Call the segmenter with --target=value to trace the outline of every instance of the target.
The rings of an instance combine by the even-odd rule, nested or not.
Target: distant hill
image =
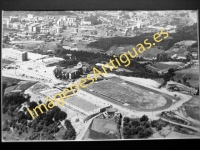
[[[190,49],[192,48],[188,48],[195,43],[197,42],[193,40],[182,40],[184,41],[180,41],[174,44],[173,47],[172,46],[169,50],[165,51],[169,56],[173,56],[175,54],[181,55],[185,55],[185,56],[189,54],[187,53],[191,53],[189,52],[194,50],[195,52],[195,49],[194,48]]]
[[[151,48],[146,50],[146,51],[139,55],[141,57],[147,57],[151,58],[152,57],[156,57],[156,55],[164,52],[165,51],[157,48],[157,47],[153,47]]]
[[[145,33],[143,34],[138,36],[132,37],[116,37],[102,38],[94,42],[89,43],[88,45],[89,47],[93,47],[101,49],[108,51],[113,45],[119,45],[117,46],[126,45],[131,45],[135,44],[136,45],[139,43],[143,43],[144,41],[144,39],[148,38],[149,40],[149,42],[153,43],[154,42],[152,33]],[[197,23],[194,24],[190,26],[181,27],[176,29],[176,33],[171,33],[169,34],[171,38],[168,40],[164,40],[159,43],[158,42],[158,46],[161,46],[163,50],[168,50],[176,43],[185,40],[191,40],[198,41],[197,36]]]

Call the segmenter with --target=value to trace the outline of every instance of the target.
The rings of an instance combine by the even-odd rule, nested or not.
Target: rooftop
[[[25,50],[17,49],[18,50],[11,48],[2,48],[3,52],[8,51],[10,52],[22,54],[27,52]]]

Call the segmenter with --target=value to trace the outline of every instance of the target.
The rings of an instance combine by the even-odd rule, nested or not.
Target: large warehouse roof
[[[11,52],[21,54],[26,53],[26,51],[19,51],[15,49],[11,48],[2,48],[2,52],[9,52],[13,53]]]

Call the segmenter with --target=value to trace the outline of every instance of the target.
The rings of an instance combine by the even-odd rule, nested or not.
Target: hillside
[[[111,47],[115,45],[119,46],[126,45],[136,45],[140,43],[143,43],[144,39],[146,39],[148,36],[149,42],[154,42],[152,33],[145,33],[143,34],[138,36],[132,37],[118,37],[102,38],[94,42],[89,43],[88,45],[89,47],[93,47],[101,49],[108,51]],[[161,41],[158,45],[162,47],[163,50],[168,50],[176,43],[180,41],[187,40],[193,40],[197,41],[197,23],[194,24],[190,26],[181,27],[176,30],[176,33],[174,33],[170,34],[171,39]]]
[[[177,54],[186,55],[190,52],[185,49],[179,48],[171,48],[168,50],[164,52],[168,54],[168,56],[174,56],[172,55]]]
[[[129,45],[124,47],[124,46],[117,47],[119,46],[115,45],[111,47],[106,53],[110,55],[115,54],[115,55],[119,55],[128,51],[129,50],[133,51],[132,50],[132,48],[136,46],[132,45]],[[160,49],[159,50],[156,46],[151,48],[149,49],[148,49],[144,52],[142,54],[138,54],[138,57],[147,57],[151,58],[152,57],[157,57],[155,56],[159,53],[163,53],[165,51]],[[137,49],[136,47],[135,49]]]

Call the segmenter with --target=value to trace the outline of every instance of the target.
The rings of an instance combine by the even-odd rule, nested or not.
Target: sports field
[[[86,88],[86,91],[90,93],[105,99],[106,100],[119,105],[124,106],[125,103],[129,104],[128,108],[140,111],[153,111],[165,109],[171,106],[172,102],[171,98],[175,99],[174,98],[164,94],[162,94],[154,90],[131,83],[115,77],[107,80],[102,80],[90,85]]]
[[[76,95],[73,96],[69,98],[66,98],[65,100],[66,102],[65,102],[67,106],[67,103],[68,103],[81,109],[87,112],[95,110],[99,108],[100,108],[100,107],[94,104],[89,102],[78,96],[74,96]]]

